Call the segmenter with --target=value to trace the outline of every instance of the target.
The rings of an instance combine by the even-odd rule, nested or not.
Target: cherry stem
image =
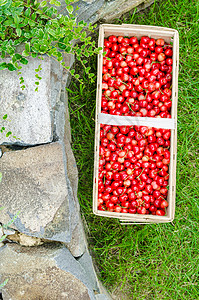
[[[138,178],[141,182],[140,177],[143,172],[144,172],[145,168],[141,171],[141,173],[135,178]]]
[[[108,100],[113,101],[117,99],[112,99],[106,95],[105,96]]]
[[[132,109],[130,105],[132,105],[128,102],[126,102],[127,105],[131,111],[135,113]]]
[[[126,192],[126,188],[125,187],[124,192],[119,196],[121,196]]]

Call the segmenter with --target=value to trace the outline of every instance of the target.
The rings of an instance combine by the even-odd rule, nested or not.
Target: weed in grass
[[[76,158],[79,171],[79,182],[78,195],[81,206],[81,210],[89,229],[89,243],[100,272],[100,278],[109,290],[113,292],[114,299],[147,300],[165,299],[167,300],[198,299],[198,292],[197,281],[199,256],[198,255],[198,194],[199,189],[198,180],[198,171],[199,167],[197,151],[199,147],[198,132],[199,90],[198,92],[199,78],[198,74],[199,68],[199,2],[195,0],[167,0],[154,3],[151,7],[137,14],[132,11],[129,16],[116,20],[115,24],[130,23],[162,26],[175,28],[179,31],[180,39],[179,99],[178,104],[178,141],[176,214],[173,224],[129,225],[122,225],[116,220],[95,216],[92,212],[92,188],[94,145],[95,92],[96,84],[91,84],[83,73],[85,85],[81,86],[72,82],[69,88],[69,97],[71,120],[73,148]],[[96,59],[90,58],[91,71],[96,74]]]

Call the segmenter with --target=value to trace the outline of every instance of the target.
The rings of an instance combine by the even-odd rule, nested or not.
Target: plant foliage
[[[60,2],[56,0],[45,1],[21,0],[0,0],[0,55],[2,59],[6,58],[8,56],[12,59],[8,62],[4,60],[0,63],[0,70],[7,69],[11,71],[21,70],[22,66],[28,64],[27,56],[37,57],[41,57],[41,55],[47,55],[54,58],[78,80],[79,80],[79,74],[75,74],[74,70],[69,71],[69,67],[65,65],[63,59],[64,53],[75,54],[76,58],[80,61],[91,81],[94,75],[89,72],[89,67],[86,66],[87,62],[87,58],[96,53],[98,53],[99,49],[95,47],[95,41],[91,41],[91,36],[88,35],[94,31],[95,26],[89,25],[83,21],[77,22],[77,15],[72,6],[70,0],[65,0],[64,14],[58,12],[57,8],[54,6],[61,6]],[[18,50],[20,44],[24,44],[23,52]],[[20,76],[20,83],[23,84],[23,78]],[[81,46],[75,42],[81,42]]]

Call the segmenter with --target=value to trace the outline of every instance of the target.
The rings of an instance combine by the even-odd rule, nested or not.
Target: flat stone
[[[10,227],[18,230],[18,231],[31,236],[65,242],[70,242],[71,238],[71,230],[78,224],[78,215],[71,220],[71,215],[75,212],[72,190],[69,180],[66,173],[66,159],[62,145],[58,142],[46,145],[38,146],[24,150],[12,152],[5,152],[3,156],[0,160],[0,169],[2,173],[3,179],[1,183],[1,193],[0,206],[6,207],[0,213],[0,222],[7,224],[15,215],[18,211],[21,211],[14,223]]]
[[[105,294],[98,294],[94,297],[96,297],[96,300],[110,300],[111,298],[106,296]]]
[[[43,56],[43,60],[38,59],[28,58],[29,62],[27,66],[23,66],[21,72],[24,79],[25,88],[23,91],[20,87],[19,78],[16,71],[12,72],[5,70],[1,71],[0,82],[0,99],[1,111],[2,117],[4,114],[8,114],[8,119],[0,122],[6,128],[5,133],[0,135],[0,144],[35,145],[46,143],[63,138],[64,132],[64,122],[65,114],[68,114],[66,106],[67,100],[65,88],[67,83],[69,80],[69,73],[60,63],[49,57]],[[34,91],[36,87],[35,82],[35,67],[36,69],[40,63],[42,68],[39,74],[42,78],[39,84],[38,92]],[[74,61],[74,56],[69,54],[64,54],[64,59],[65,65],[71,67]],[[11,137],[6,138],[6,133],[10,130],[12,133]],[[15,135],[17,139],[13,138]]]
[[[9,235],[13,235],[17,232],[16,231],[10,228],[3,228],[3,230],[4,234]]]
[[[31,247],[41,245],[45,242],[43,240],[39,238],[26,235],[22,233],[20,233],[16,231],[16,233],[11,235],[8,234],[7,236],[7,240],[12,241],[18,243],[23,246]]]
[[[84,254],[81,257],[77,258],[77,260],[84,269],[88,275],[91,283],[92,283],[92,289],[99,293],[100,292],[98,284],[98,280],[96,274],[93,264],[92,259],[87,249]]]
[[[24,78],[25,89],[23,91],[20,86],[19,76],[16,71],[11,72],[7,70],[8,69],[0,71],[0,99],[1,115],[8,114],[8,120],[5,120],[2,125],[6,128],[5,132],[11,131],[13,135],[17,137],[17,140],[11,136],[6,138],[5,134],[1,134],[0,139],[0,144],[8,144],[33,145],[47,143],[51,142],[53,137],[51,113],[51,77],[50,79],[51,71],[51,62],[50,58],[44,56],[43,60],[32,58],[28,58],[29,62],[28,65],[23,65],[20,76]],[[39,82],[38,92],[35,92],[36,85],[35,70],[41,63],[42,70],[38,73],[42,78]]]
[[[74,8],[79,7],[79,9],[77,12],[77,19],[78,21],[83,20],[88,23],[93,23],[99,20],[98,15],[98,11],[103,8],[105,2],[107,1],[104,0],[96,0],[92,1],[88,0],[84,1],[80,0],[80,1],[73,3]],[[64,2],[63,0],[61,1]]]
[[[61,82],[59,82],[59,89],[56,90],[58,95],[58,90],[59,92],[59,96],[60,97],[55,97],[55,92],[51,92],[54,97],[52,97],[52,108],[53,107],[52,111],[54,123],[54,138],[56,138],[62,141],[64,140],[65,131],[69,140],[71,143],[71,137],[70,120],[68,108],[68,94],[66,90],[66,87],[69,83],[71,79],[71,75],[70,77],[68,70],[64,68],[62,70],[62,75]],[[56,62],[53,62],[52,67],[52,74],[54,74],[51,79],[52,81],[56,82],[58,76],[55,74],[59,74],[60,70],[60,69]],[[65,65],[70,67],[71,68],[74,62],[74,55],[68,54],[64,54],[64,59]],[[53,90],[55,90],[54,83],[52,82],[52,86]],[[54,98],[56,98],[56,103],[53,99]],[[58,83],[55,85],[58,86]]]
[[[71,222],[71,239],[69,243],[66,243],[67,248],[68,248],[74,257],[79,257],[84,253],[86,244],[86,239],[83,226],[81,220],[80,212],[80,208],[77,196],[78,180],[78,172],[76,163],[74,155],[70,144],[71,140],[71,134],[70,121],[68,107],[68,94],[63,85],[60,100],[60,108],[58,112],[57,110],[55,114],[56,126],[56,134],[61,142],[63,143],[65,155],[66,155],[66,167],[67,177],[69,180],[71,187],[71,191],[72,195],[70,204],[71,212],[71,220],[74,222]],[[64,77],[66,79],[67,75],[66,73]],[[61,101],[63,106],[61,110]]]
[[[72,4],[74,8],[79,7],[79,9],[77,12],[77,19],[78,21],[83,20],[87,23],[94,23],[100,20],[102,20],[106,22],[114,20],[115,18],[119,18],[122,15],[136,8],[137,8],[137,12],[138,11],[145,8],[150,5],[155,1],[153,0],[81,0]],[[64,6],[65,4],[64,0],[61,0],[61,6],[57,9],[60,11],[64,14],[65,13]]]
[[[2,226],[0,224],[0,240],[4,234]]]
[[[2,226],[0,224],[0,240],[2,238],[4,234]],[[0,247],[3,247],[4,245],[4,244],[1,240],[0,242]]]
[[[68,177],[71,183],[71,184],[73,191],[74,196],[76,201],[76,204],[79,210],[79,203],[77,198],[78,180],[78,171],[76,161],[71,147],[70,138],[70,123],[66,116],[65,121],[65,130],[63,140],[64,147],[67,159],[67,160],[66,164]]]
[[[2,290],[3,300],[20,300],[24,299],[33,300],[37,299],[50,300],[92,300],[96,299],[87,275],[85,271],[77,261],[73,258],[68,249],[63,246],[52,244],[43,245],[38,247],[24,247],[14,244],[8,244],[0,249],[0,254],[1,258],[0,263],[0,282],[4,281],[6,278],[10,278],[8,282]]]
[[[104,1],[104,5],[96,12],[95,17],[95,22],[98,20],[102,19],[106,22],[113,20],[120,17],[122,15],[136,8],[137,8],[137,12],[140,10],[145,8],[150,5],[155,1],[153,0],[114,0],[110,1]]]
[[[86,249],[86,239],[83,226],[81,221],[81,217],[79,213],[78,212],[79,217],[79,221],[75,228],[72,230],[71,235],[71,239],[69,243],[66,243],[67,248],[69,249],[72,255],[76,258],[82,256]]]

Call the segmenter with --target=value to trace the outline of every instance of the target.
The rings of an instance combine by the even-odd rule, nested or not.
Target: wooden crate
[[[167,199],[169,205],[165,216],[132,214],[126,213],[120,213],[98,210],[97,206],[98,192],[98,172],[100,137],[100,125],[98,122],[98,115],[101,111],[102,83],[103,50],[98,56],[97,88],[96,99],[96,107],[95,130],[95,145],[94,168],[93,193],[93,212],[97,215],[106,217],[117,218],[123,221],[139,223],[161,223],[170,222],[174,219],[175,211],[176,176],[176,167],[177,145],[177,109],[178,87],[179,50],[179,36],[177,31],[173,29],[161,27],[140,25],[132,25],[126,24],[120,25],[104,24],[99,27],[99,35],[98,46],[103,48],[104,38],[105,38],[111,35],[122,36],[135,36],[139,39],[143,36],[148,36],[155,39],[162,38],[168,43],[173,42],[173,60],[172,83],[172,101],[171,116],[175,121],[176,124],[175,129],[171,130],[170,144],[170,154],[171,154],[169,170],[169,189]]]

